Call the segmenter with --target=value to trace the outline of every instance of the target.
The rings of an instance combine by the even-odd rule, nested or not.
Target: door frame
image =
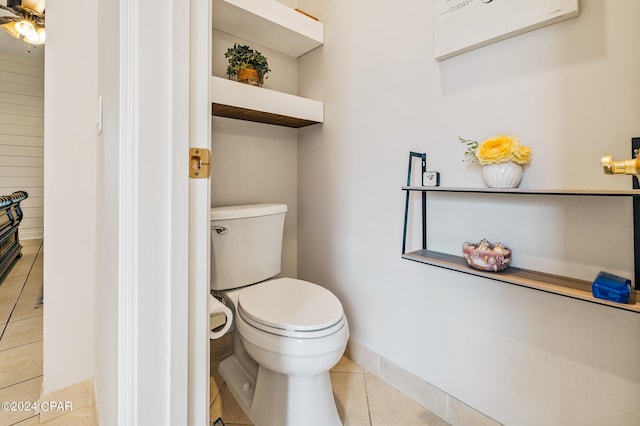
[[[189,184],[189,358],[189,387],[188,391],[189,409],[188,425],[192,426],[210,424],[210,348],[209,331],[210,257],[210,221],[211,189],[210,178],[205,179],[190,179]],[[212,24],[210,0],[191,0],[190,18],[191,52],[189,60],[190,102],[189,108],[190,128],[189,146],[195,148],[205,148],[211,151],[211,104],[209,96],[209,84],[212,73],[211,32]]]
[[[188,176],[190,146],[210,149],[210,107],[208,90],[210,70],[210,13],[209,0],[120,0],[120,37],[119,166],[118,341],[118,424],[209,425],[209,345],[208,332],[210,179],[191,180]],[[159,134],[158,127],[169,131]],[[158,224],[150,225],[151,218]]]

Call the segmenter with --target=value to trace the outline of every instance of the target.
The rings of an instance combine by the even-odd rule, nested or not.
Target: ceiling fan
[[[7,0],[5,5],[0,4],[0,27],[14,37],[32,45],[37,45],[44,44],[46,38],[45,23],[45,0]],[[8,13],[2,11],[10,12]]]

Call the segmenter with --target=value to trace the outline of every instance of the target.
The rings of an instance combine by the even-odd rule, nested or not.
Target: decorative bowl
[[[464,242],[463,247],[463,254],[469,266],[479,270],[493,272],[501,271],[507,268],[511,261],[511,250],[500,243],[493,244],[484,239],[477,243]]]

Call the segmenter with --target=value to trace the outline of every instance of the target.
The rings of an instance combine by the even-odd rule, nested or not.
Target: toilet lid
[[[281,335],[293,337],[318,337],[332,333],[343,326],[343,309],[339,300],[328,290],[310,282],[289,278],[282,278],[268,281],[240,290],[238,297],[238,309],[240,316],[252,325],[265,331]]]

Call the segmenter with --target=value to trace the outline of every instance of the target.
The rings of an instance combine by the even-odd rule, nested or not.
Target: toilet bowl
[[[318,425],[341,425],[333,397],[328,370],[339,361],[345,349],[349,334],[347,322],[338,299],[325,289],[309,282],[288,278],[267,281],[238,291],[234,306],[237,331],[240,342],[236,342],[233,355],[221,363],[219,369],[233,395],[257,426]],[[257,364],[257,372],[255,366],[246,368],[246,354]],[[245,371],[255,371],[254,376]],[[323,313],[322,306],[328,308]]]
[[[212,291],[218,297],[224,299],[233,312],[236,329],[233,354],[220,363],[219,370],[238,403],[257,426],[326,426],[341,425],[332,392],[329,371],[340,359],[345,349],[349,335],[348,324],[340,301],[328,290],[316,284],[292,278],[271,279],[275,267],[264,264],[265,255],[279,262],[275,269],[279,272],[280,254],[274,257],[272,252],[264,253],[265,248],[281,250],[282,230],[286,205],[259,205],[224,208],[217,211],[212,208]],[[266,280],[255,284],[240,280],[228,269],[236,262],[243,270],[239,272],[252,279],[265,274],[247,270],[257,255],[260,270],[271,271]],[[262,249],[256,252],[246,244],[230,241],[233,236],[243,238],[247,241],[259,241]],[[242,248],[235,256],[242,256],[243,260],[230,259],[229,247]],[[228,278],[234,287],[225,286],[221,277]],[[252,237],[247,238],[247,226]]]

